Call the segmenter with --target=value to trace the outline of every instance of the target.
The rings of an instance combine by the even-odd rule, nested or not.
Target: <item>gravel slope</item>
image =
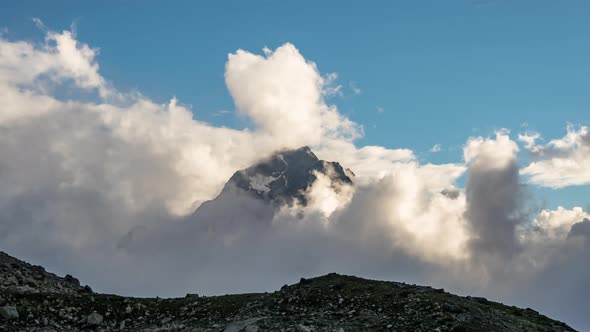
[[[62,278],[47,272],[41,267],[30,265],[0,252],[0,331],[224,331],[228,332],[287,331],[305,332],[310,331],[470,331],[575,331],[565,324],[548,318],[531,309],[521,309],[480,298],[455,296],[441,289],[391,282],[368,280],[356,277],[333,274],[305,280],[272,293],[245,294],[205,297],[190,294],[183,298],[168,299],[152,298],[133,298],[104,294],[94,294],[89,287],[82,287],[74,277]]]

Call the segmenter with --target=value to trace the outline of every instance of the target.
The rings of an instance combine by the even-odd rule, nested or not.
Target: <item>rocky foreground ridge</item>
[[[88,286],[81,286],[79,280],[69,275],[61,277],[46,271],[43,267],[29,264],[0,251],[0,293],[15,293],[19,294],[28,293],[58,293],[65,294],[92,293],[92,289]]]
[[[62,278],[47,272],[42,267],[30,265],[0,251],[0,331],[213,331],[236,332],[287,331],[299,332],[316,331],[470,331],[575,331],[565,324],[548,318],[531,309],[522,309],[474,297],[460,297],[438,289],[401,283],[369,280],[350,276],[331,274],[311,279],[301,279],[299,283],[284,287],[272,293],[243,294],[206,297],[190,294],[183,298],[164,299],[158,298],[133,298],[114,295],[93,293],[89,287],[81,287],[78,281],[70,276]]]

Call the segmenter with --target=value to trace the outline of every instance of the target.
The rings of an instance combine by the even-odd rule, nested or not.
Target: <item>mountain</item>
[[[306,206],[307,202],[305,192],[314,182],[319,174],[327,176],[335,190],[342,184],[353,185],[354,173],[348,169],[344,169],[338,162],[331,162],[320,160],[308,146],[297,149],[280,151],[250,167],[236,172],[227,182],[218,196],[212,200],[203,203],[193,214],[190,219],[202,222],[244,224],[246,220],[251,220],[253,224],[268,222],[272,219],[274,212],[282,206],[298,204]]]
[[[131,251],[139,251],[143,252],[155,250],[160,252],[191,248],[198,245],[202,248],[211,248],[219,242],[232,241],[246,234],[258,234],[267,230],[277,210],[284,206],[301,205],[305,206],[308,202],[305,193],[313,184],[319,175],[326,177],[335,191],[339,190],[344,185],[353,185],[354,174],[351,170],[343,168],[338,162],[320,160],[309,147],[305,146],[297,149],[279,151],[249,167],[235,172],[228,180],[219,194],[211,200],[203,203],[190,215],[177,222],[164,222],[150,228],[143,226],[133,227],[119,242],[118,247]],[[154,243],[162,244],[156,247]]]
[[[214,296],[207,297],[190,294],[183,298],[134,298],[105,294],[97,294],[79,290],[78,284],[45,272],[43,268],[33,266],[2,253],[0,257],[4,275],[32,276],[36,281],[35,285],[51,285],[65,283],[62,287],[40,287],[28,289],[17,289],[28,284],[28,278],[16,278],[15,287],[0,287],[0,331],[141,331],[202,331],[247,332],[280,331],[335,331],[339,332],[358,331],[453,331],[460,332],[508,331],[575,331],[566,324],[546,317],[531,309],[521,309],[477,297],[460,297],[439,289],[402,283],[370,280],[355,277],[332,274],[310,279],[301,279],[299,283],[283,287],[276,292]]]
[[[229,191],[242,190],[260,199],[269,201],[276,205],[297,203],[305,205],[307,203],[304,194],[317,178],[316,173],[327,175],[334,182],[352,184],[353,173],[349,170],[345,170],[338,162],[329,162],[318,159],[308,146],[293,150],[288,150],[279,152],[251,167],[238,171],[229,179],[220,196]]]

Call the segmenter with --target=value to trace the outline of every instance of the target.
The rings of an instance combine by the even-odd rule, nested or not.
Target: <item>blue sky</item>
[[[409,148],[424,162],[459,162],[462,157],[461,147],[469,136],[478,135],[489,136],[498,128],[509,128],[513,136],[528,129],[540,132],[547,139],[563,137],[567,123],[587,125],[590,106],[590,44],[588,38],[590,27],[590,3],[583,1],[466,1],[340,1],[336,2],[220,1],[210,2],[176,1],[172,4],[155,1],[124,1],[110,4],[69,1],[5,1],[0,4],[0,23],[8,39],[41,40],[44,36],[32,22],[31,17],[39,17],[50,29],[58,30],[69,29],[73,21],[76,25],[77,39],[101,50],[98,59],[102,74],[119,89],[140,91],[154,100],[165,102],[175,95],[182,103],[191,105],[198,118],[214,124],[240,128],[248,124],[232,114],[219,114],[220,110],[233,110],[233,104],[224,82],[224,67],[228,54],[240,48],[260,54],[263,47],[275,48],[286,42],[292,42],[306,58],[316,62],[322,74],[336,72],[344,94],[331,99],[343,113],[364,126],[366,135],[356,143]],[[590,188],[583,186],[557,190],[533,188],[539,203],[550,207],[579,205],[587,207]],[[441,153],[428,153],[433,144],[442,144]]]

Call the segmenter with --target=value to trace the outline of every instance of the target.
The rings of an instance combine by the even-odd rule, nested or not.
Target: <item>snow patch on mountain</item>
[[[260,174],[256,174],[254,175],[249,177],[250,182],[249,180],[250,188],[251,188],[259,192],[263,192],[267,193],[270,192],[270,186],[268,185],[280,177],[265,176]]]

